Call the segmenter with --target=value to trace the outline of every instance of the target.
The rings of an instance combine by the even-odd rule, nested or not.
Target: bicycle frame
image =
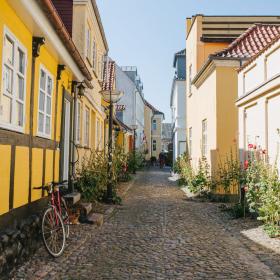
[[[58,221],[57,212],[58,212],[61,217],[62,210],[61,207],[61,199],[59,190],[55,190],[55,187],[52,186],[51,194],[50,205],[50,206],[54,208],[55,212],[56,225],[57,223],[58,225]]]

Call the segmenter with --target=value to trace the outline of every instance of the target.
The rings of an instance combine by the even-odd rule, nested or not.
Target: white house
[[[116,67],[116,89],[125,92],[123,96],[117,104],[116,108],[117,112],[117,118],[121,121],[126,125],[130,127],[137,124],[136,137],[136,148],[140,150],[144,150],[144,118],[145,102],[143,92],[143,86],[140,78],[137,72],[137,68],[130,66],[123,67]]]
[[[236,103],[239,111],[239,144],[241,159],[245,160],[249,144],[255,145],[259,148],[265,150],[268,155],[269,161],[273,164],[279,156],[280,146],[280,137],[279,133],[280,125],[280,70],[279,66],[280,58],[280,40],[279,33],[275,40],[271,40],[270,44],[240,68],[238,72],[238,99]],[[275,29],[280,33],[280,26],[276,26]],[[278,161],[278,168],[280,168],[279,159]]]
[[[175,54],[174,59],[173,66],[176,70],[172,85],[170,104],[172,116],[172,127],[173,149],[173,162],[182,154],[186,151],[186,49],[180,51]]]

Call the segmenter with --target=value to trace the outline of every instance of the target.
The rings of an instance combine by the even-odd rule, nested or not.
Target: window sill
[[[51,135],[48,135],[41,133],[38,132],[36,136],[41,138],[45,138],[46,139],[51,140]]]
[[[20,127],[13,125],[5,123],[0,123],[0,128],[4,128],[3,129],[12,131],[20,133],[22,133],[23,135],[24,131],[24,127]]]

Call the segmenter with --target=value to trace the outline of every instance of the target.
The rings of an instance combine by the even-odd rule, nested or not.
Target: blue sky
[[[173,56],[175,52],[185,48],[185,18],[199,13],[213,15],[280,15],[280,0],[182,0],[97,0],[98,5],[105,30],[110,50],[110,56],[121,66],[137,66],[139,75],[140,75],[144,85],[144,92],[145,98],[166,115],[166,122],[171,120],[169,105],[171,86],[174,70],[172,67]]]

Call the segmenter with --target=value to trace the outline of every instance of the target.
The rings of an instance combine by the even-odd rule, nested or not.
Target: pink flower
[[[248,144],[248,148],[251,149],[253,148],[253,144]]]
[[[249,161],[247,160],[245,160],[244,165],[244,169],[247,170],[249,166]]]

